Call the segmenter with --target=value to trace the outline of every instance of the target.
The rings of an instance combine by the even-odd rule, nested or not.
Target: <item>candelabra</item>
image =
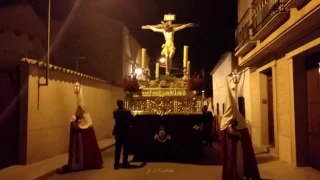
[[[78,96],[80,92],[81,85],[77,82],[76,81],[74,88],[74,92],[77,96],[77,105],[79,105],[79,97]]]
[[[144,81],[149,81],[149,70],[147,69],[143,69],[142,74],[141,80]]]
[[[184,67],[183,70],[184,77],[183,75],[182,79],[184,80],[188,80],[189,76],[188,74],[190,73],[186,70],[188,69]]]

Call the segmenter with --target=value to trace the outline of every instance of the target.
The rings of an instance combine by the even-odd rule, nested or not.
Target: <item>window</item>
[[[217,115],[220,115],[219,110],[219,103],[217,103]]]
[[[225,112],[225,103],[223,103],[222,105],[223,111],[223,115]]]
[[[240,96],[242,97],[238,97],[238,105],[240,113],[242,114],[244,118],[246,118],[245,109],[245,101],[244,97]]]

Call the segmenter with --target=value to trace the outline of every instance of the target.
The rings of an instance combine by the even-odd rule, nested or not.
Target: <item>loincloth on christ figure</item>
[[[176,48],[175,49],[174,45],[169,45],[163,44],[162,47],[163,48],[161,54],[162,55],[169,55],[170,53],[174,53]]]

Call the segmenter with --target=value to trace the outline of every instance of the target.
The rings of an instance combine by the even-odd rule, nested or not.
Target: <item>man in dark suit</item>
[[[115,120],[115,125],[113,130],[113,134],[115,137],[116,142],[115,147],[115,156],[114,169],[119,169],[120,154],[121,152],[122,146],[123,148],[123,167],[125,168],[130,166],[129,162],[128,161],[128,144],[130,133],[132,122],[133,117],[130,111],[125,109],[124,106],[123,108],[124,102],[121,100],[117,100],[117,104],[118,108],[112,112]]]
[[[209,110],[208,112],[208,107],[205,105],[203,108],[203,124],[204,138],[206,145],[212,146],[212,128],[213,116],[211,112]]]

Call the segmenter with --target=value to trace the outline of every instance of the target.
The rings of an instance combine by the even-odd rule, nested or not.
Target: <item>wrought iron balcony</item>
[[[285,3],[285,7],[288,9],[292,8],[296,8],[300,9],[301,7],[305,5],[312,0],[286,0]]]
[[[235,55],[237,56],[241,56],[243,55],[252,49],[257,44],[253,41],[250,40],[252,40],[253,30],[253,25],[252,21],[253,13],[253,9],[249,8],[245,13],[239,23],[235,31],[236,44]]]
[[[259,0],[253,2],[253,7],[254,11],[253,16],[253,37],[252,39],[256,41],[259,40],[263,41],[266,37],[267,37],[276,29],[282,25],[285,21],[289,19],[290,15],[289,11],[285,6],[285,4],[290,0]]]
[[[269,32],[270,34],[274,31],[277,31],[278,36],[270,37],[265,43],[261,43],[257,51],[254,52],[247,57],[239,59],[239,66],[250,66],[253,64],[258,62],[276,52],[280,49],[284,47],[290,46],[289,49],[295,48],[308,41],[313,40],[319,36],[319,32],[318,30],[319,26],[320,8],[320,0],[312,0],[311,3],[304,3],[300,6],[299,11],[291,11],[290,21],[283,22],[278,24],[278,27],[275,27],[274,30]],[[270,18],[265,18],[264,26],[260,27],[260,32],[254,30],[254,33],[261,33],[261,31],[266,31],[266,26],[270,25],[275,22],[270,21]],[[281,6],[278,3],[278,7],[283,7],[284,5],[285,10],[280,11],[276,11],[278,14],[283,12],[285,14],[288,9],[285,5],[290,1],[289,0],[283,1]],[[257,0],[253,3],[257,3]],[[274,18],[274,14],[272,17]],[[281,28],[277,28],[281,26]],[[261,2],[262,0],[258,1]],[[253,35],[256,36],[256,34]]]

